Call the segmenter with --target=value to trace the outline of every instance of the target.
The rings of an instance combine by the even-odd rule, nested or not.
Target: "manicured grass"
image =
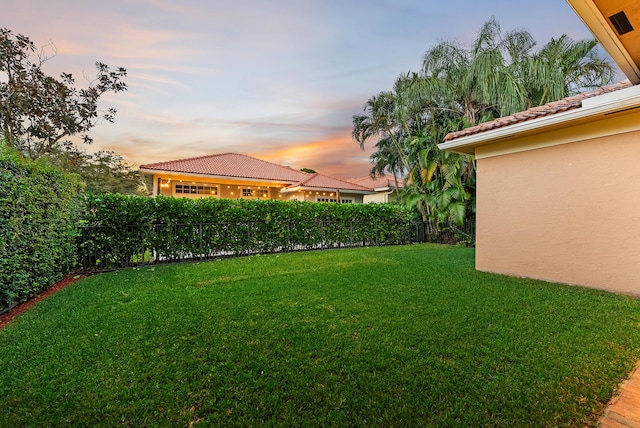
[[[597,291],[475,272],[472,249],[431,245],[415,245],[260,256],[196,264],[166,266],[108,273],[81,280],[33,307],[0,332],[0,425],[5,426],[331,426],[579,426],[595,423],[605,404],[640,357],[640,300]]]

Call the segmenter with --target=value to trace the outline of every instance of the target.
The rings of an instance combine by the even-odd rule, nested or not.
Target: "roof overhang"
[[[303,186],[289,186],[291,187],[286,187],[280,190],[280,193],[286,194],[306,191],[309,192],[335,192],[353,194],[361,194],[365,195],[370,194],[374,194],[374,191],[360,190],[345,189],[337,188],[319,187]]]
[[[249,178],[235,176],[215,175],[173,171],[162,170],[143,168],[139,168],[139,173],[150,175],[160,175],[170,177],[196,177],[204,179],[220,180],[238,182],[242,181],[243,182],[268,183],[275,186],[295,184],[298,181],[286,181],[269,179]]]
[[[640,107],[640,84],[610,93],[583,100],[582,107],[575,109],[514,124],[455,139],[438,145],[441,150],[447,150],[463,154],[473,155],[477,147],[561,128],[567,127],[568,124],[575,125],[604,118],[608,116],[627,113]]]
[[[629,80],[634,84],[640,84],[640,3],[636,0],[567,0],[567,2],[574,10],[620,68]]]

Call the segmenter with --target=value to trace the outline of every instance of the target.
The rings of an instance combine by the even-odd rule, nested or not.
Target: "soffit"
[[[596,5],[604,17],[606,17],[611,30],[625,48],[633,60],[636,66],[640,66],[640,3],[636,0],[595,0]],[[626,17],[633,28],[633,30],[620,35],[612,22],[617,19],[609,17],[619,16],[623,19],[619,13],[623,13]]]
[[[640,83],[640,3],[636,0],[566,0],[587,26],[632,83],[636,84]],[[630,24],[628,29],[620,31],[620,25]]]

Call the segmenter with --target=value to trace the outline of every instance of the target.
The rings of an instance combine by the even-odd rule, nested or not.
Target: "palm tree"
[[[372,166],[370,171],[371,177],[382,176],[388,172],[395,176],[402,175],[404,168],[399,152],[391,138],[386,137],[379,140],[374,146],[376,150],[370,157],[370,159]]]
[[[395,158],[393,166],[389,164],[389,170],[397,171],[400,164],[402,169],[409,170],[409,164],[404,152],[402,139],[403,127],[396,114],[396,96],[394,92],[389,91],[385,91],[371,98],[366,102],[364,110],[366,114],[362,115],[354,115],[352,119],[353,126],[352,137],[363,149],[366,142],[372,139],[378,139],[379,149],[382,148],[386,153],[378,158],[390,159]]]
[[[598,43],[596,39],[575,41],[566,35],[564,35],[557,39],[552,39],[537,53],[530,60],[528,94],[528,108],[541,105],[588,90],[597,88],[611,82],[614,76],[613,69],[609,63],[598,57],[597,49]]]
[[[392,91],[381,92],[367,101],[364,115],[353,116],[353,138],[362,147],[374,139],[376,151],[371,156],[373,175],[386,171],[406,174],[405,196],[408,203],[417,206],[424,218],[435,217],[442,221],[462,222],[466,216],[474,213],[475,167],[472,157],[442,152],[436,147],[448,133],[569,96],[584,90],[610,83],[613,76],[611,65],[598,57],[596,40],[574,41],[565,35],[557,39],[553,39],[536,52],[536,42],[530,33],[520,30],[503,34],[497,21],[492,17],[482,27],[473,43],[468,48],[454,42],[443,41],[424,53],[422,71],[403,74],[396,80]]]
[[[552,40],[536,53],[536,43],[530,33],[520,30],[503,34],[497,21],[493,17],[484,24],[473,43],[468,48],[453,42],[441,42],[427,51],[423,59],[423,67],[420,72],[403,74],[397,80],[392,91],[382,93],[368,101],[365,107],[366,116],[354,116],[354,138],[362,147],[368,139],[379,138],[376,148],[384,153],[374,153],[371,157],[375,170],[390,168],[394,158],[388,154],[390,147],[397,152],[408,175],[407,200],[418,207],[424,215],[460,222],[473,211],[475,180],[474,162],[471,157],[440,152],[437,147],[447,133],[517,112],[571,95],[585,89],[610,83],[612,76],[611,66],[597,56],[595,39],[576,42],[565,36]]]

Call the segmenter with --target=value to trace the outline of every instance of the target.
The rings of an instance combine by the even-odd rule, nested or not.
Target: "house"
[[[439,148],[474,155],[477,169],[476,235],[476,266],[478,270],[579,285],[640,296],[640,84],[640,8],[635,0],[567,0],[629,79],[617,84],[548,104],[448,135]]]
[[[158,195],[193,198],[212,197],[233,199],[238,198],[297,200],[320,202],[363,203],[364,196],[376,193],[373,189],[347,181],[317,173],[311,174],[242,154],[232,153],[223,153],[191,158],[141,165],[139,169],[141,173],[153,177],[153,196]]]
[[[371,189],[375,191],[375,194],[364,195],[364,203],[387,203],[397,200],[399,191],[404,187],[404,179],[400,177],[395,177],[385,173],[383,176],[377,176],[373,178],[369,175],[357,178],[351,179],[349,181]]]

